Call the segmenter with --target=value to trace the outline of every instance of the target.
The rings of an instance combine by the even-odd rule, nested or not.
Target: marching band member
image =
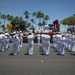
[[[40,33],[37,33],[37,41],[38,45],[40,45],[40,41],[41,37]]]
[[[0,33],[0,41],[0,42],[2,46],[2,42],[1,41],[2,41],[2,37]],[[0,52],[1,50],[1,45],[0,47]]]
[[[73,32],[71,36],[69,39],[70,39],[68,48],[70,52],[71,51],[74,51],[73,47],[75,43],[75,36]]]
[[[19,34],[20,43],[20,47],[23,47],[23,34],[21,30]]]
[[[50,49],[50,36],[48,35],[48,31],[45,31],[45,55],[49,55]]]
[[[20,50],[19,43],[20,39],[19,41],[18,35],[17,37],[16,34],[14,34],[12,40],[13,46],[13,50],[12,51],[13,55],[17,55]]]
[[[5,33],[5,49],[8,49],[9,48],[9,44],[10,40],[9,35],[8,33]]]
[[[61,33],[60,33],[56,35],[56,49],[59,53],[60,49],[60,42],[61,44],[60,40],[61,36],[62,37]]]
[[[45,32],[43,32],[42,36],[41,34],[42,44],[42,49],[44,53],[45,51]]]
[[[64,37],[61,38],[60,49],[60,54],[63,55],[65,54],[65,46],[66,48],[65,43],[66,38]]]
[[[28,39],[28,53],[29,55],[33,55],[33,51],[34,41],[33,42],[34,37],[32,33],[30,31],[27,37]]]
[[[1,50],[2,52],[5,51],[5,37],[4,33],[2,34],[1,35]]]
[[[57,42],[56,35],[53,35],[53,40],[54,48],[56,48],[57,44]]]

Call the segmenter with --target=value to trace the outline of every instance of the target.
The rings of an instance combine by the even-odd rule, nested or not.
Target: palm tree
[[[19,19],[19,29],[23,31],[26,30],[26,21],[23,20],[21,16]]]
[[[27,23],[25,26],[26,30],[31,26],[31,23]]]
[[[1,27],[1,20],[0,22],[0,29]]]
[[[33,16],[35,17],[34,22],[35,22],[35,26],[36,28],[36,24],[37,12],[33,12],[32,15]]]
[[[39,19],[39,23],[38,24],[39,28],[42,27],[42,22],[44,17],[44,13],[40,11],[38,11],[37,14],[37,18]]]
[[[37,17],[39,20],[39,24],[43,22],[42,21],[44,17],[44,13],[40,11],[37,12]]]
[[[33,25],[35,23],[34,20],[34,19],[29,20],[32,22]]]
[[[1,22],[0,20],[0,24],[1,26]]]
[[[47,23],[49,19],[49,17],[50,16],[46,15],[45,14],[44,19],[46,22]]]
[[[3,30],[4,32],[6,30],[5,25],[1,25],[1,27]]]
[[[12,21],[14,17],[13,16],[8,14],[7,16],[6,14],[6,18],[10,23]]]
[[[6,15],[4,14],[2,14],[1,17],[4,21],[4,26],[5,24]]]
[[[37,18],[39,19],[39,23],[41,23],[41,11],[38,11],[37,14]]]
[[[24,15],[26,19],[27,24],[28,23],[29,15],[30,13],[28,11],[24,11]]]
[[[46,23],[43,19],[42,24],[42,26],[46,25]]]

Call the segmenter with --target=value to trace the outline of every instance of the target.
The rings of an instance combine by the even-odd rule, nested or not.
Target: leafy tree
[[[13,26],[13,28],[11,29],[18,30],[19,26],[19,17],[17,15],[11,22],[11,23]]]
[[[74,32],[75,20],[75,15],[73,15],[67,18],[65,18],[61,21],[59,22],[64,25],[73,26],[73,30]]]
[[[30,23],[25,23],[27,22],[23,20],[22,17],[15,16],[17,17],[13,18],[13,21],[12,19],[11,23],[13,26],[13,28],[11,29],[16,30],[22,30],[22,31],[27,29],[30,25]]]

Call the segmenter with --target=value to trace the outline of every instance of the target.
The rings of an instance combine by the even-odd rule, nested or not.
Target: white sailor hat
[[[68,31],[69,35],[71,32],[72,31]]]
[[[47,29],[46,31],[45,29],[44,33],[48,33]]]
[[[16,34],[15,30],[13,33],[14,34]]]
[[[21,30],[20,33],[22,32]]]
[[[3,37],[5,37],[5,35],[3,34],[0,35]]]
[[[7,33],[3,34],[6,35],[10,35]]]

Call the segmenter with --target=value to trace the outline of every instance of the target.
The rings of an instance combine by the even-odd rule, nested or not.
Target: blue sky
[[[48,22],[48,23],[52,23],[54,19],[55,20],[58,19],[60,21],[67,17],[71,16],[71,15],[75,14],[75,0],[0,0],[0,12],[3,14],[9,14],[15,16],[23,16],[24,18],[23,13],[25,10],[26,10],[30,12],[31,13],[35,11],[37,11],[41,10],[44,14],[49,15],[50,19]],[[61,26],[61,31],[63,31],[65,27],[62,25]]]

